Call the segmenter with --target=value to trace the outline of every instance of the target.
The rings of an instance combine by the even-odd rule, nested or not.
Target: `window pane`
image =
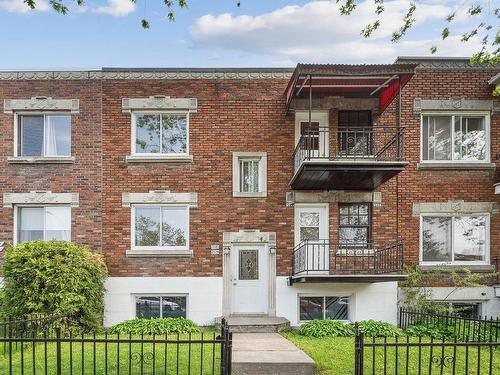
[[[19,116],[20,122],[20,127],[19,136],[21,149],[20,150],[20,156],[42,156],[43,146],[44,122],[44,117],[39,115],[40,116],[26,116],[22,115],[24,116]]]
[[[43,240],[44,216],[44,208],[20,208],[18,212],[19,212],[18,235],[18,242],[25,241],[39,240]]]
[[[423,239],[423,261],[444,261],[448,262],[452,261],[451,244],[451,225],[452,219],[449,217],[423,217],[422,223],[423,227],[422,229]]]
[[[47,121],[45,129],[44,156],[67,156],[71,154],[71,116],[66,115],[62,116],[59,115],[55,116],[47,116]]]
[[[167,296],[169,297],[163,296],[165,297],[161,297],[162,309],[162,317],[165,318],[171,317],[176,318],[181,317],[186,318],[186,296]]]
[[[451,116],[424,116],[423,127],[423,139],[424,155],[423,153],[424,160],[451,160]]]
[[[454,254],[454,261],[485,261],[486,223],[486,217],[481,217],[463,216],[454,218],[454,236],[453,240]]]
[[[173,154],[178,154],[187,153],[187,119],[185,115],[169,115],[163,114],[162,117],[162,153]]]
[[[160,297],[136,297],[136,317],[141,318],[160,318]]]
[[[323,303],[324,297],[300,297],[300,320],[303,321],[317,319],[323,319]]]
[[[300,215],[300,225],[303,226],[310,227],[312,226],[319,227],[320,215],[318,212],[301,212]]]
[[[259,192],[259,160],[240,160],[241,186],[241,192]]]
[[[486,156],[486,137],[484,117],[469,117],[455,116],[455,159],[470,160],[484,160]]]
[[[348,320],[348,310],[347,297],[326,297],[325,315],[325,319],[340,320]]]
[[[45,220],[45,230],[46,228],[45,239],[48,240],[60,240],[71,241],[71,207],[47,207],[45,213],[46,213]]]
[[[467,318],[472,318],[479,317],[481,314],[481,305],[482,304],[478,303],[453,302],[452,305],[454,311],[452,312],[462,317]]]
[[[173,207],[162,207],[162,246],[186,246],[187,242],[188,228],[188,214],[185,208]]]
[[[368,241],[368,227],[343,227],[339,229],[339,238],[341,244],[349,245],[366,244]]]
[[[160,208],[135,207],[135,246],[160,246]]]
[[[136,114],[136,153],[160,153],[160,115],[154,115]]]

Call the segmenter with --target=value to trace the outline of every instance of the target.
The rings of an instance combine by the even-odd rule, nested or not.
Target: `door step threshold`
[[[236,316],[232,315],[226,318],[230,331],[237,333],[269,333],[278,332],[282,330],[290,328],[290,323],[287,318],[279,317],[271,317],[263,315],[258,316],[252,315],[240,315]],[[216,318],[216,325],[220,325],[221,319],[223,318]]]

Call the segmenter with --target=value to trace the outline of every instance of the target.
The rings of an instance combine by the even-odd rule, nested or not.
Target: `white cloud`
[[[195,45],[199,46],[243,51],[254,53],[278,56],[282,59],[294,61],[333,62],[387,62],[399,55],[418,55],[429,54],[430,46],[437,45],[440,54],[455,55],[468,55],[478,47],[477,43],[464,44],[460,42],[458,37],[449,37],[444,44],[439,37],[443,19],[450,13],[451,9],[447,1],[419,2],[415,13],[416,23],[420,37],[415,39],[416,32],[411,33],[412,39],[406,38],[398,43],[390,42],[391,33],[401,26],[402,18],[409,6],[409,0],[397,0],[385,2],[385,11],[381,17],[381,27],[367,40],[359,34],[366,24],[375,20],[372,0],[360,3],[351,16],[341,16],[336,1],[313,1],[301,6],[286,6],[267,13],[254,16],[244,15],[238,17],[228,13],[217,15],[205,15],[197,19],[190,27],[190,36]]]
[[[110,15],[114,17],[119,17],[126,16],[135,11],[136,7],[135,3],[130,0],[108,0],[108,4],[105,6],[98,7],[93,10],[97,13]]]
[[[50,8],[47,2],[42,0],[36,1],[36,7],[33,11],[23,0],[0,0],[0,10],[2,10],[13,13],[26,13],[35,11],[44,12],[49,10]]]

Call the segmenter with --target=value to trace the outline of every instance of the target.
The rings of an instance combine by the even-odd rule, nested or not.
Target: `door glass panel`
[[[239,250],[239,280],[259,280],[258,271],[258,250]]]
[[[433,217],[427,216],[422,218],[423,254],[423,261],[442,261],[451,262],[452,260],[451,243],[451,233],[452,219],[449,217]]]
[[[319,236],[320,216],[319,212],[300,212],[300,241],[307,240],[319,240]]]

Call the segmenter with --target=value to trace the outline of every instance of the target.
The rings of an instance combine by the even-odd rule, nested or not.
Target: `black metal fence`
[[[485,342],[492,341],[498,341],[500,332],[500,319],[491,317],[465,317],[458,314],[436,314],[409,308],[402,307],[399,311],[398,324],[400,328],[405,329],[411,326],[426,325],[433,325],[443,327],[453,336],[460,340],[468,340]]]
[[[187,334],[152,335],[125,335],[104,333],[75,333],[73,329],[57,326],[53,328],[42,320],[30,319],[26,321],[13,321],[0,323],[2,328],[0,340],[0,374],[11,375],[134,375],[165,375],[174,374],[227,375],[231,374],[232,348],[232,335],[229,331],[227,322],[223,319],[220,331],[203,331],[199,333]]]
[[[354,244],[344,243],[339,244],[328,240],[304,240],[294,248],[293,259],[293,275],[304,274],[328,273],[329,274],[351,274],[355,273],[370,274],[379,274],[402,273],[404,261],[404,245],[402,241],[396,241],[380,245],[369,243],[362,244],[358,242]]]
[[[412,375],[430,375],[434,374],[445,375],[467,375],[471,374],[478,375],[493,375],[500,374],[500,343],[492,341],[482,342],[468,341],[460,342],[455,338],[451,340],[418,337],[386,338],[364,337],[363,333],[356,329],[355,344],[355,375],[395,375],[399,374]]]

